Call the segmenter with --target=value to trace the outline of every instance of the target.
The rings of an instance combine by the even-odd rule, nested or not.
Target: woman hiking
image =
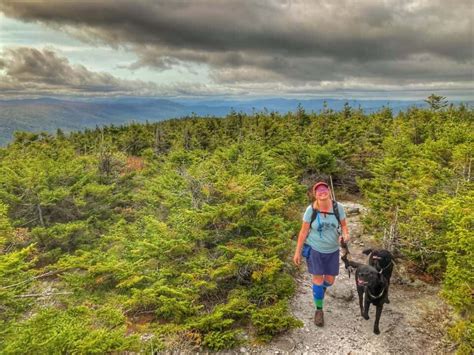
[[[326,288],[334,284],[335,278],[339,273],[339,243],[346,243],[350,240],[344,210],[342,205],[332,200],[328,184],[324,182],[317,182],[312,189],[313,195],[315,199],[313,203],[307,207],[303,217],[303,221],[301,229],[299,233],[295,254],[293,260],[296,265],[300,265],[303,247],[307,263],[309,273],[312,274],[312,282],[313,296],[316,309],[314,319],[315,325],[322,327],[324,323],[323,302]],[[336,206],[337,211],[333,212]]]

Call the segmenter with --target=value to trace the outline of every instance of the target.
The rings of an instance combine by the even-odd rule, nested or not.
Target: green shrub
[[[258,339],[265,341],[270,340],[273,336],[290,329],[303,326],[302,322],[288,315],[288,305],[286,301],[282,300],[271,306],[263,308],[257,309],[253,312],[251,318],[253,327],[254,327]]]
[[[11,326],[7,329],[6,336],[2,343],[4,353],[9,354],[40,353],[56,354],[65,353],[84,353],[99,354],[107,352],[138,349],[139,345],[137,336],[126,337],[125,318],[115,309],[100,310],[96,312],[82,306],[72,308],[65,311],[53,308],[43,309],[29,319]]]
[[[207,333],[204,337],[202,345],[212,350],[217,351],[225,349],[233,348],[241,343],[241,339],[242,331],[238,330],[230,330],[228,331],[214,331]]]
[[[471,319],[458,321],[454,326],[450,328],[448,334],[458,345],[456,353],[460,355],[468,355],[473,354],[474,350],[474,320],[472,316]]]
[[[293,234],[297,233],[307,199],[306,190],[313,181],[331,175],[335,186],[349,192],[363,191],[369,211],[366,227],[379,238],[391,230],[396,237],[392,245],[421,270],[443,280],[443,294],[462,320],[450,331],[462,352],[470,350],[473,276],[472,223],[473,199],[472,191],[473,111],[465,106],[430,111],[413,108],[394,117],[389,108],[369,115],[347,106],[339,113],[326,108],[319,114],[309,114],[300,108],[297,113],[257,113],[249,115],[233,112],[224,119],[194,117],[151,124],[103,127],[69,135],[17,134],[17,141],[0,151],[0,285],[20,284],[0,291],[0,346],[10,352],[105,352],[195,349],[202,345],[217,351],[238,344],[242,330],[264,340],[302,323],[291,317],[286,303],[295,291],[290,255],[294,250]],[[43,290],[45,282],[60,290],[73,292],[69,297],[51,297],[56,308],[43,309],[42,300],[15,297]],[[62,271],[47,279],[32,277],[56,270]]]

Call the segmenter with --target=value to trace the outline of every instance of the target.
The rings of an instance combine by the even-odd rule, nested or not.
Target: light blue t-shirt
[[[331,253],[336,251],[339,249],[338,234],[338,221],[334,214],[325,214],[320,212],[312,224],[307,238],[305,242],[310,245],[313,249],[322,253]],[[312,205],[309,205],[306,210],[303,217],[304,222],[310,223],[312,214]],[[341,222],[346,218],[343,206],[339,203],[337,203]],[[332,206],[329,212],[333,212]]]

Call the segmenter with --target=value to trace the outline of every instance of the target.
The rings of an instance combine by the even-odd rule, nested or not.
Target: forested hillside
[[[317,179],[332,177],[338,195],[357,195],[371,209],[365,227],[415,266],[413,271],[443,284],[443,295],[458,316],[449,333],[461,353],[472,353],[473,331],[474,245],[473,241],[474,193],[471,174],[474,145],[474,110],[465,106],[442,107],[434,102],[429,109],[413,108],[394,116],[388,108],[369,114],[347,106],[340,113],[327,109],[312,115],[302,109],[283,115],[274,112],[247,114],[232,112],[224,118],[190,118],[150,124],[133,124],[52,136],[47,134],[17,133],[14,142],[0,152],[0,347],[5,353],[141,351],[199,347],[217,350],[248,342],[265,341],[286,330],[301,324],[288,313],[288,301],[295,289],[291,259],[305,206],[308,202],[307,188]]]
[[[15,131],[26,131],[30,132],[43,131],[54,133],[58,128],[66,132],[107,125],[121,125],[133,122],[140,123],[161,121],[167,119],[185,117],[193,114],[201,116],[224,116],[232,109],[249,114],[258,111],[271,110],[281,112],[293,111],[299,103],[308,111],[320,111],[324,105],[339,111],[347,101],[334,99],[326,100],[308,100],[284,99],[280,98],[260,100],[193,100],[189,99],[173,100],[154,98],[120,97],[117,98],[99,98],[84,100],[70,100],[49,98],[5,100],[0,100],[0,146],[4,146],[12,140]],[[350,100],[350,104],[355,107],[361,107],[367,112],[374,112],[384,105],[390,105],[394,112],[398,112],[412,106],[422,107],[427,105],[420,101],[374,100]]]

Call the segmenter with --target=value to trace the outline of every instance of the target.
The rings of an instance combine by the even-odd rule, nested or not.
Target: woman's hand
[[[294,258],[293,256],[293,260],[295,264],[295,265],[299,266],[301,262],[301,253],[295,253]]]
[[[350,237],[346,219],[343,219],[342,221],[341,219],[342,236],[339,237],[339,241],[342,245],[343,241],[344,243],[348,243],[350,241]]]
[[[293,259],[295,265],[299,266],[301,263],[301,253],[303,246],[305,240],[309,232],[310,226],[308,222],[303,222],[298,236],[298,240],[295,252]]]
[[[350,240],[350,236],[347,234],[343,236],[339,236],[339,243],[342,244],[347,244]]]

